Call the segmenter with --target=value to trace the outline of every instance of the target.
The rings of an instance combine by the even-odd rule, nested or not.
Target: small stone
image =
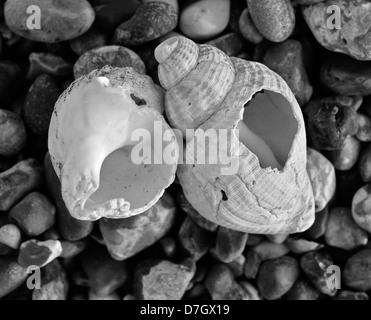
[[[58,231],[55,227],[54,225],[53,227],[49,229],[42,234],[42,239],[45,240],[60,240],[61,238],[61,236]]]
[[[359,157],[360,152],[361,148],[361,144],[359,140],[353,136],[348,136],[345,140],[343,146],[336,150],[331,150],[329,153],[329,157],[335,168],[336,169],[342,171],[350,170],[356,163]]]
[[[361,61],[356,60],[344,55],[336,54],[324,61],[320,73],[320,80],[322,84],[338,94],[347,96],[358,95],[366,96],[371,94],[371,84],[369,80],[371,72],[371,62]]]
[[[15,113],[4,109],[0,109],[0,155],[6,157],[12,157],[16,156],[18,152],[22,149],[26,142],[27,137],[24,125],[22,119]]]
[[[41,267],[45,266],[55,259],[59,257],[62,253],[62,248],[61,244],[59,240],[54,240],[40,241],[33,239],[22,243],[20,249],[18,260],[19,265],[26,268],[30,266],[36,266]]]
[[[316,242],[310,241],[304,239],[300,239],[288,238],[285,243],[291,252],[295,254],[301,254],[306,253],[311,251],[315,251],[320,249],[324,246]]]
[[[222,227],[219,227],[217,235],[216,244],[216,253],[218,258],[223,262],[227,263],[231,262],[239,256],[240,256],[245,248],[248,237],[249,234]]]
[[[41,285],[41,289],[34,289],[32,296],[32,300],[67,300],[67,295],[69,287],[67,280],[67,276],[65,271],[60,263],[56,259],[43,268],[42,272]]]
[[[0,298],[2,298],[16,289],[22,285],[26,280],[29,275],[27,272],[26,268],[21,267],[16,261],[14,257],[0,257]]]
[[[73,39],[86,32],[91,26],[95,18],[95,14],[93,9],[87,0],[68,0],[60,1],[54,0],[50,1],[40,0],[7,0],[4,9],[5,21],[10,30],[18,35],[33,41],[46,42],[51,43]],[[30,5],[39,6],[42,17],[41,28],[30,30],[27,26],[30,16],[27,9]]]
[[[10,210],[9,215],[9,219],[16,222],[23,232],[30,236],[37,236],[41,234],[53,226],[55,221],[55,212],[56,210],[53,204],[42,194],[38,192],[33,192],[28,194],[25,198]]]
[[[33,134],[47,137],[51,117],[56,102],[62,92],[61,91],[57,84],[51,76],[47,74],[43,74],[38,76],[30,87],[24,102],[24,116],[26,124]]]
[[[30,192],[34,190],[40,186],[42,178],[42,172],[41,168],[36,160],[32,159],[28,159],[19,162],[15,165],[6,171],[0,173],[0,211],[7,211],[24,196]]]
[[[281,42],[287,39],[293,32],[295,25],[295,16],[291,1],[287,0],[247,0],[247,5],[255,25],[261,34],[267,39],[273,42]]]
[[[119,296],[116,292],[113,292],[108,295],[103,296],[99,295],[96,294],[93,290],[89,290],[88,299],[91,300],[95,301],[98,300],[98,301],[103,300],[121,300]]]
[[[365,230],[369,233],[371,233],[371,185],[368,184],[359,189],[354,195],[352,203],[352,215],[354,220],[358,226]]]
[[[186,260],[180,264],[176,264],[166,260],[144,260],[137,266],[135,271],[134,290],[136,297],[142,300],[180,300],[184,295],[189,284],[195,273],[196,267],[193,260]]]
[[[173,225],[176,210],[174,201],[167,191],[157,203],[142,214],[123,219],[108,219],[104,218],[99,221],[100,229],[108,250],[112,257],[117,260],[123,260],[131,257],[153,244],[166,235]]]
[[[291,289],[298,277],[299,273],[299,267],[298,263],[295,259],[290,257],[285,256],[278,258],[269,260],[265,262],[261,265],[257,279],[257,285],[261,293],[265,299],[269,300],[273,300],[277,299],[281,297],[285,294]]]
[[[369,30],[371,26],[371,23],[368,18],[368,13],[371,9],[371,5],[369,1],[365,0],[342,0],[328,1],[328,0],[308,6],[303,6],[302,11],[304,18],[316,39],[324,47],[329,50],[346,54],[360,60],[371,60],[371,46]],[[339,10],[340,28],[328,28],[329,14],[328,9],[330,5],[335,5]],[[331,25],[335,22],[332,19]]]
[[[226,55],[231,56],[235,56],[239,53],[243,46],[242,38],[237,34],[235,33],[229,33],[224,35],[210,41],[206,42],[206,44],[211,45],[223,51]]]
[[[345,285],[346,285],[355,290],[362,291],[367,291],[371,289],[371,250],[367,249],[358,252],[351,257],[346,263],[343,272],[343,278]]]
[[[242,276],[244,273],[244,268],[246,260],[245,256],[244,257],[243,253],[227,264],[232,271],[236,278]]]
[[[182,10],[179,20],[179,26],[182,33],[191,39],[197,41],[204,41],[215,37],[221,33],[227,26],[229,21],[231,1],[229,0],[201,0],[196,2],[190,3]]]
[[[322,211],[333,197],[335,193],[336,189],[336,182],[335,169],[331,162],[326,158],[319,152],[311,148],[307,148],[307,171],[311,184],[313,192],[315,204],[315,211],[317,212]]]
[[[359,169],[362,181],[366,183],[371,182],[371,145],[368,145],[362,152],[360,158],[359,165]]]
[[[68,241],[61,241],[62,249],[62,253],[60,257],[66,259],[72,258],[78,255],[85,250],[85,249],[87,245],[87,241],[85,239],[81,240],[72,242]]]
[[[18,227],[12,224],[7,224],[0,227],[0,243],[5,245],[13,249],[18,249],[21,241],[21,233]]]
[[[265,240],[265,236],[264,235],[256,234],[248,234],[248,237],[246,245],[249,246],[255,246],[259,244],[260,243]]]
[[[276,234],[272,235],[266,235],[267,239],[272,242],[276,244],[281,244],[288,238],[289,234]]]
[[[123,300],[132,301],[136,300],[135,296],[132,294],[128,294],[124,296],[123,299]]]
[[[99,27],[107,33],[111,34],[117,26],[118,27],[122,23],[130,19],[135,13],[138,8],[141,4],[141,0],[124,0],[126,1],[118,0],[111,0],[98,7],[95,7],[96,11],[96,22]]]
[[[244,268],[243,271],[244,274],[247,279],[255,279],[257,275],[262,261],[258,254],[255,250],[251,249],[247,251]]]
[[[86,52],[93,49],[105,46],[108,44],[108,39],[107,35],[98,29],[94,27],[92,27],[85,33],[77,38],[74,39],[70,41],[70,46],[73,52],[80,56],[84,54]]]
[[[90,288],[96,295],[103,296],[107,296],[114,292],[118,288],[122,286],[127,281],[129,276],[126,263],[123,261],[119,261],[112,259],[105,247],[92,242],[85,251],[79,256],[83,269],[88,277],[88,284]]]
[[[176,198],[179,205],[182,210],[189,215],[194,222],[202,228],[208,231],[213,232],[217,230],[218,226],[214,223],[206,219],[197,212],[188,201],[185,196],[182,192],[181,192],[177,194]]]
[[[354,221],[352,217],[351,209],[344,207],[336,207],[331,209],[328,218],[325,236],[326,243],[331,246],[340,248],[346,250],[351,250],[357,248],[357,247],[366,245],[368,241],[368,236],[366,232],[357,225]]]
[[[39,76],[43,74],[48,74],[54,77],[63,78],[67,77],[72,74],[72,64],[68,62],[61,57],[49,53],[39,52],[34,52],[29,55],[30,66],[27,75],[27,80],[34,80]]]
[[[164,35],[176,28],[178,21],[178,5],[177,0],[155,0],[142,3],[136,11],[133,17],[119,25],[116,29],[114,35],[113,43],[124,46],[135,46],[147,43]]]
[[[17,64],[11,61],[1,61],[0,64],[0,101],[2,101],[2,104],[6,103],[10,103],[14,98],[18,97],[19,93],[18,88],[22,82],[23,78],[21,70]]]
[[[65,205],[64,201],[61,194],[61,184],[56,174],[52,165],[49,152],[47,153],[44,159],[44,172],[47,186],[51,196],[54,200],[56,205],[56,209],[57,215],[56,214],[58,231],[59,231],[63,238],[69,241],[75,241],[80,240],[86,237],[90,234],[93,229],[94,222],[90,221],[85,221],[76,219],[71,216],[68,210]]]
[[[247,291],[235,281],[234,275],[231,269],[227,266],[223,264],[217,264],[212,267],[205,281],[205,285],[207,289],[211,296],[212,300],[249,300],[249,295]]]
[[[329,275],[327,272],[327,268],[332,265],[334,265],[332,258],[328,254],[320,252],[309,252],[302,256],[300,263],[301,267],[313,285],[322,293],[329,296],[335,296],[337,289],[328,287],[327,284],[327,280]]]
[[[371,118],[367,116],[360,113],[357,113],[357,118],[359,126],[359,127],[358,131],[356,135],[358,140],[362,141],[363,142],[371,142]]]
[[[134,70],[145,75],[146,71],[144,63],[138,55],[133,51],[127,48],[120,46],[112,45],[114,46],[107,46],[93,49],[83,54],[77,61],[74,66],[74,75],[75,79],[88,74],[92,71],[96,69],[100,69],[106,65],[110,65],[113,67],[130,67],[134,68]]]
[[[315,300],[319,299],[320,295],[320,293],[307,282],[303,280],[298,280],[294,285],[291,290],[287,293],[287,300]]]
[[[343,290],[333,299],[336,300],[369,300],[369,297],[367,293],[363,292],[355,292],[344,290]]]
[[[357,134],[358,129],[358,124],[356,111],[352,108],[343,105],[330,99],[318,99],[310,102],[305,106],[303,112],[307,119],[307,131],[315,148],[322,150],[333,150],[341,148],[344,144],[347,137]]]
[[[296,40],[290,39],[281,43],[272,45],[265,54],[262,62],[269,68],[281,76],[287,83],[294,94],[300,106],[304,106],[308,102],[312,95],[313,89],[310,83],[304,66],[303,55],[303,48],[300,42]]]
[[[202,258],[207,252],[211,245],[213,238],[211,233],[200,227],[189,217],[187,216],[183,222],[179,230],[178,237],[179,241],[186,253],[196,261]]]
[[[263,41],[264,37],[263,36],[256,27],[253,21],[249,12],[248,8],[245,8],[242,12],[240,17],[239,20],[239,30],[241,34],[245,39],[251,43],[256,44],[257,44]]]

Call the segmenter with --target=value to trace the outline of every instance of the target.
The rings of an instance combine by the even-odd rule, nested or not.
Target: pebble
[[[18,249],[21,241],[21,236],[22,238],[21,232],[17,226],[12,224],[7,224],[0,227],[0,243],[5,245],[13,249]]]
[[[322,150],[332,150],[341,148],[344,144],[347,137],[357,134],[358,128],[358,124],[356,111],[352,108],[343,105],[330,99],[318,99],[310,102],[304,107],[303,112],[307,120],[307,124],[306,128],[309,136],[315,148]]]
[[[93,242],[87,247],[79,257],[84,271],[88,278],[88,284],[91,290],[98,296],[107,296],[114,292],[118,288],[122,286],[127,281],[129,276],[126,262],[114,260],[109,254],[106,248]]]
[[[300,42],[296,40],[290,39],[280,43],[272,45],[265,54],[262,62],[269,68],[281,76],[287,83],[294,94],[300,106],[304,106],[308,102],[312,95],[313,89],[310,83],[304,66],[303,55],[303,48]]]
[[[357,191],[354,195],[352,203],[352,215],[354,220],[358,226],[365,230],[369,233],[371,233],[371,185],[365,185]]]
[[[360,291],[367,291],[371,289],[371,250],[365,249],[358,252],[349,258],[344,267],[343,274],[343,280],[345,285],[355,290]]]
[[[0,299],[13,291],[22,285],[26,280],[28,276],[27,270],[21,266],[17,263],[15,257],[0,257]]]
[[[347,96],[358,95],[366,96],[371,94],[371,83],[369,80],[371,73],[371,62],[359,61],[344,55],[336,54],[324,61],[320,73],[320,82],[334,92],[338,94]]]
[[[331,150],[329,153],[329,157],[335,168],[336,169],[342,171],[346,171],[351,169],[357,163],[361,149],[361,144],[359,140],[354,136],[348,136],[345,140],[343,145],[339,149],[335,150]]]
[[[8,104],[12,102],[16,98],[18,97],[19,93],[18,87],[22,84],[23,76],[21,70],[17,64],[11,61],[0,61],[0,101],[2,101],[2,105],[6,103]]]
[[[115,28],[125,21],[129,20],[135,13],[138,8],[141,4],[141,0],[124,0],[126,1],[118,0],[112,0],[95,8],[96,12],[96,22],[99,27],[107,33],[110,34],[114,31]]]
[[[298,280],[294,285],[290,291],[288,292],[286,296],[287,300],[315,300],[319,299],[320,295],[320,293],[308,283],[309,282],[302,280]]]
[[[139,73],[146,74],[146,69],[144,63],[140,57],[133,51],[127,48],[120,46],[112,45],[93,49],[83,54],[77,61],[74,66],[73,71],[75,79],[88,74],[92,71],[96,69],[100,69],[106,65],[110,65],[113,67],[131,67]]]
[[[213,301],[214,300],[249,300],[249,295],[247,291],[241,286],[236,282],[234,275],[232,271],[227,265],[221,264],[217,264],[212,267],[205,280],[205,286],[210,294]]]
[[[4,12],[5,22],[11,31],[27,39],[35,41],[51,43],[68,40],[75,38],[87,31],[91,26],[95,18],[95,14],[93,9],[87,0],[68,0],[60,1],[54,0],[50,1],[40,0],[8,0],[5,5]],[[42,17],[40,29],[31,30],[26,26],[30,16],[27,12],[27,8],[32,5],[39,6]],[[32,18],[31,22],[35,22]]]
[[[44,157],[44,173],[46,181],[47,186],[51,196],[53,199],[56,206],[57,215],[56,216],[57,220],[57,224],[58,230],[63,238],[69,241],[75,241],[80,240],[88,236],[92,232],[93,228],[94,222],[90,221],[85,221],[76,219],[71,216],[62,198],[61,191],[61,185],[59,179],[56,174],[52,165],[49,152]]]
[[[92,27],[85,33],[77,38],[70,40],[70,46],[73,52],[79,56],[83,55],[86,52],[93,49],[100,47],[106,46],[108,43],[108,39],[107,35],[98,29],[99,28]]]
[[[325,236],[325,240],[328,245],[346,250],[351,250],[356,248],[360,246],[365,246],[368,241],[368,234],[355,223],[352,217],[352,213],[350,208],[344,207],[335,207],[330,210],[328,219],[327,224]]]
[[[190,3],[181,12],[179,20],[179,26],[182,33],[191,39],[197,41],[204,41],[215,37],[221,33],[227,26],[229,21],[231,1],[229,0],[201,0],[196,2]]]
[[[178,237],[180,243],[185,252],[196,261],[202,258],[207,252],[211,245],[213,238],[211,233],[199,227],[188,215],[183,222],[179,230]]]
[[[16,156],[26,143],[27,137],[24,124],[20,116],[13,112],[4,109],[0,109],[0,155],[9,158]]]
[[[287,0],[247,0],[247,5],[253,21],[260,33],[267,39],[273,42],[281,42],[287,39],[293,32],[295,25],[295,16],[291,1]]]
[[[362,181],[366,183],[371,182],[371,145],[368,145],[362,152],[359,161],[359,169]]]
[[[124,46],[135,46],[147,43],[164,35],[176,28],[178,21],[178,5],[177,0],[155,0],[142,3],[136,11],[133,17],[118,26],[115,31],[112,43]]]
[[[358,131],[356,135],[358,140],[362,141],[363,142],[371,142],[371,118],[367,116],[360,113],[357,113],[357,118],[359,126],[359,127]]]
[[[260,243],[265,240],[265,236],[260,234],[248,234],[248,237],[246,245],[249,246],[255,246],[259,244]]]
[[[363,292],[354,292],[346,290],[342,290],[334,299],[335,300],[369,300],[369,297],[367,293]]]
[[[62,92],[58,85],[50,75],[46,74],[43,74],[37,77],[29,89],[24,104],[24,118],[27,126],[34,135],[45,137],[47,136],[51,117],[56,102]]]
[[[30,266],[36,266],[41,267],[45,266],[55,259],[59,257],[62,253],[62,249],[61,242],[57,240],[38,241],[38,240],[33,239],[22,243],[20,247],[20,250],[18,258],[18,263],[23,267],[27,268]]]
[[[316,242],[303,239],[288,238],[285,243],[291,252],[298,255],[306,253],[311,251],[315,251],[320,249],[323,248],[323,245]]]
[[[245,248],[248,238],[248,234],[223,227],[219,227],[217,234],[216,243],[216,252],[217,256],[222,262],[229,263],[236,259],[237,257],[241,255]]]
[[[39,76],[43,74],[48,74],[54,77],[59,78],[65,78],[72,74],[72,68],[73,68],[72,64],[61,57],[50,53],[40,52],[32,52],[29,57],[30,66],[28,70],[27,77],[28,80],[35,80]]]
[[[227,264],[228,266],[232,271],[236,278],[242,276],[244,273],[244,268],[246,260],[245,256],[242,254]]]
[[[88,296],[88,300],[92,300],[94,301],[99,300],[97,301],[106,300],[121,300],[119,296],[116,292],[113,292],[108,295],[103,296],[99,295],[96,294],[93,290],[89,290]]]
[[[85,250],[86,247],[88,242],[86,239],[82,239],[84,240],[75,241],[73,242],[61,240],[62,251],[61,258],[68,259],[72,258],[78,255]]]
[[[188,259],[179,264],[174,263],[166,260],[158,260],[148,259],[140,262],[135,270],[134,285],[135,296],[141,300],[180,300],[184,295],[188,286],[196,271],[196,266],[194,260]]]
[[[250,283],[246,281],[240,281],[239,284],[247,293],[248,295],[248,300],[253,300],[255,301],[262,300],[259,293],[258,289],[256,288]]]
[[[329,296],[335,296],[337,289],[333,288],[333,289],[327,286],[327,280],[329,275],[327,272],[327,268],[332,265],[335,265],[332,259],[327,253],[319,252],[309,252],[302,256],[300,261],[300,265],[302,269],[308,278],[315,287],[322,293]]]
[[[165,193],[156,204],[142,214],[123,219],[108,219],[104,218],[99,221],[99,226],[108,250],[112,257],[117,260],[123,260],[131,257],[148,247],[152,245],[167,234],[171,228],[174,222],[176,209],[174,201],[169,193]]]
[[[280,244],[284,243],[284,241],[288,238],[289,234],[274,234],[270,235],[266,235],[267,239],[272,242],[276,244]]]
[[[185,196],[182,192],[179,192],[176,196],[176,198],[177,202],[182,210],[198,225],[202,228],[206,230],[211,232],[215,232],[217,230],[218,226],[218,225],[206,219],[197,212],[188,201]]]
[[[241,50],[243,46],[243,42],[242,37],[235,33],[228,33],[212,40],[206,42],[206,44],[211,45],[223,51],[226,55],[231,56],[236,56]]]
[[[41,234],[53,226],[55,221],[55,216],[56,210],[53,204],[42,194],[37,192],[30,193],[24,198],[15,206],[11,209],[9,213],[9,217],[10,221],[15,221],[20,228],[23,232],[30,236],[37,236]]]
[[[41,289],[34,289],[32,295],[32,300],[67,300],[67,295],[69,287],[67,280],[67,276],[65,271],[61,264],[56,260],[54,260],[43,268],[42,276],[41,281]]]
[[[311,184],[313,192],[315,204],[315,211],[318,212],[323,210],[327,205],[334,195],[336,190],[336,182],[335,169],[331,162],[319,152],[311,148],[307,148],[307,171]]]
[[[251,43],[256,44],[257,44],[263,41],[264,37],[263,36],[256,27],[253,21],[250,13],[247,7],[242,12],[240,17],[239,20],[239,30],[241,34],[245,39]]]
[[[35,159],[28,159],[19,162],[15,165],[6,171],[0,173],[0,211],[7,211],[23,197],[30,192],[36,189],[40,186],[42,178],[42,170],[38,163]]]
[[[371,22],[368,15],[371,9],[371,5],[369,1],[365,0],[336,0],[329,2],[322,2],[307,6],[302,6],[302,13],[304,18],[313,34],[319,43],[327,49],[332,51],[344,53],[358,60],[371,60],[371,49],[370,32]],[[340,28],[328,28],[328,20],[330,16],[326,11],[330,3],[337,6],[340,10]]]
[[[258,254],[255,250],[251,249],[247,251],[243,271],[244,274],[247,279],[255,279],[257,275],[262,261]]]
[[[260,292],[265,299],[270,300],[275,300],[282,297],[284,295],[290,290],[296,281],[298,277],[299,273],[299,266],[297,261],[291,257],[285,256],[279,258],[273,259],[266,261],[261,265],[257,278],[257,285]]]

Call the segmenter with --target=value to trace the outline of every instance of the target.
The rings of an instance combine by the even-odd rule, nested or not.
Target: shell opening
[[[261,167],[264,168],[270,167],[274,169],[282,170],[286,163],[296,134],[298,130],[298,122],[293,113],[290,104],[281,94],[268,90],[264,90],[255,94],[251,100],[246,104],[244,109],[243,118],[238,124],[240,142],[244,144],[247,148],[257,156]]]

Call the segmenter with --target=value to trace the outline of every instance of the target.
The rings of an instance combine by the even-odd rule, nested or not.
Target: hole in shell
[[[146,101],[145,100],[138,97],[133,94],[130,95],[131,98],[136,104],[138,106],[146,105]]]
[[[281,94],[268,90],[264,90],[255,94],[251,100],[246,104],[242,120],[238,124],[240,142],[242,143],[252,152],[258,157],[261,168],[271,167],[280,170],[285,166],[296,134],[298,130],[298,123],[294,115],[291,107],[288,101]]]
[[[228,201],[228,198],[224,190],[221,190],[222,197],[222,201]]]

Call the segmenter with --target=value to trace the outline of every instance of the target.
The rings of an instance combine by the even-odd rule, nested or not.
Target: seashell
[[[299,106],[288,86],[281,77],[261,64],[236,58],[230,58],[218,49],[208,45],[197,45],[189,39],[180,37],[169,39],[156,48],[155,56],[159,63],[159,80],[166,91],[165,106],[167,117],[172,127],[180,130],[185,136],[186,142],[183,163],[179,165],[177,174],[187,199],[201,215],[219,225],[248,233],[269,234],[301,232],[310,227],[314,220],[314,204],[313,195],[306,169],[306,140],[303,116]],[[230,144],[219,138],[210,145],[221,155],[215,164],[198,164],[198,159],[209,156],[207,143],[198,153],[190,165],[186,158],[195,154],[192,148],[198,136],[186,129],[201,129],[205,132],[210,129],[227,129]],[[228,169],[220,159],[228,156],[230,160]],[[240,130],[240,142],[237,136],[237,126]],[[248,108],[243,107],[249,102]]]
[[[77,80],[62,94],[56,103],[49,130],[48,146],[54,169],[61,181],[62,196],[67,208],[73,217],[82,220],[96,220],[102,217],[113,218],[123,218],[142,213],[156,203],[166,189],[174,180],[178,157],[178,145],[172,131],[162,116],[163,108],[163,91],[155,85],[149,77],[140,74],[131,68],[114,68],[107,66],[100,70],[96,70]],[[159,129],[170,133],[170,141],[163,141],[162,148],[145,155],[142,159],[133,159],[133,150],[140,145],[132,137],[136,129],[145,129],[149,135],[142,137],[141,145],[153,148],[152,137],[157,121]],[[171,145],[174,157],[159,164],[152,159]],[[151,161],[145,162],[145,156]]]

